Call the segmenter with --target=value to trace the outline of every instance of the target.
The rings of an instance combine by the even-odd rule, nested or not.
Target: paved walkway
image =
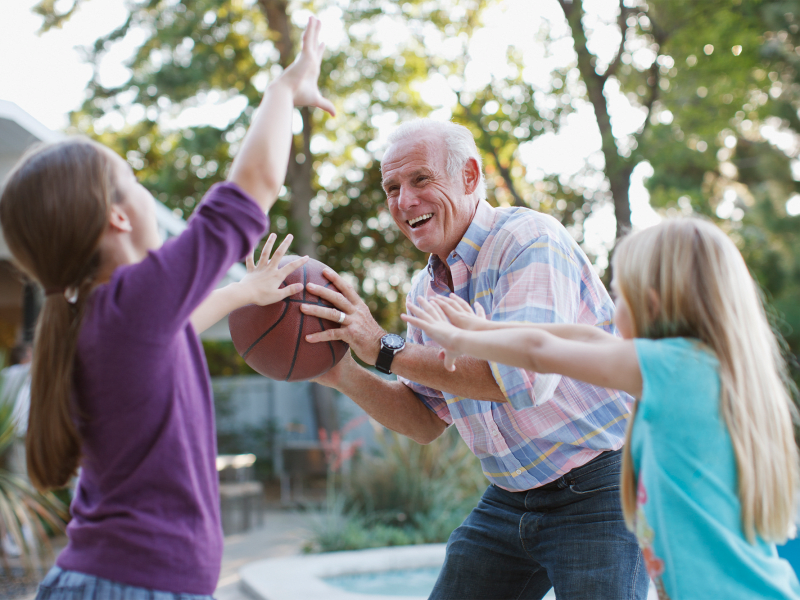
[[[303,545],[310,537],[310,518],[308,514],[273,510],[269,510],[264,513],[263,526],[245,533],[225,537],[225,542],[220,580],[214,596],[217,600],[254,600],[239,588],[240,579],[239,569],[250,562],[271,558],[291,556],[301,553]]]

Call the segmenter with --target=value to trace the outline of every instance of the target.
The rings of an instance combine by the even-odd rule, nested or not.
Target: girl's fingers
[[[308,256],[304,256],[285,265],[277,271],[282,280],[286,278],[289,274],[293,272],[307,262],[309,258]]]
[[[271,233],[266,240],[259,257],[258,266],[267,266],[272,249],[277,236],[273,233]]]
[[[418,300],[419,304],[418,307],[421,312],[413,311],[419,316],[423,318],[427,321],[432,322],[442,319],[440,310],[436,307],[434,303],[430,302],[423,297],[419,297]]]
[[[416,317],[403,313],[400,318],[405,322],[409,323],[423,330],[423,326],[427,324],[426,322]]]
[[[251,253],[246,256],[245,262],[246,264],[246,269],[248,273],[252,272],[255,268],[254,258],[253,257],[252,253]]]
[[[482,306],[482,305],[477,302],[474,303],[475,313],[476,315],[481,318],[486,318],[486,314]]]
[[[284,299],[290,296],[301,293],[304,287],[303,284],[298,283],[296,284],[292,284],[280,289],[279,292],[283,295],[278,299]]]
[[[292,241],[292,235],[287,235],[285,239],[281,243],[270,258],[270,265],[274,264],[276,269],[278,264],[283,257],[287,251]]]
[[[408,307],[411,312],[416,320],[420,322],[430,322],[430,315],[426,312],[424,308],[416,305],[410,304]]]
[[[451,302],[453,306],[457,307],[463,310],[464,309],[472,313],[472,311],[468,303],[454,293],[452,293],[448,296],[447,300]]]
[[[461,311],[454,307],[453,304],[448,302],[446,303],[442,302],[441,309],[445,317],[451,321],[461,315]]]
[[[436,318],[441,321],[445,321],[445,322],[449,320],[447,316],[444,312],[441,304],[437,301],[428,304],[431,306],[432,315]]]

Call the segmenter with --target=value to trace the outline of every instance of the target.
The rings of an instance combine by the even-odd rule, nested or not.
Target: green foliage
[[[799,190],[790,166],[798,151],[765,135],[764,125],[774,132],[800,134],[799,0],[619,0],[617,16],[598,16],[603,9],[597,2],[559,0],[575,59],[535,86],[524,75],[525,61],[512,48],[503,72],[478,91],[467,91],[465,73],[471,62],[469,43],[497,1],[358,0],[344,4],[329,1],[147,0],[130,4],[130,19],[86,52],[94,65],[131,30],[144,31],[144,39],[129,64],[131,79],[118,87],[104,87],[96,75],[90,82],[84,106],[72,115],[72,129],[97,137],[124,155],[158,198],[187,217],[210,184],[223,179],[265,85],[293,59],[304,10],[339,12],[343,21],[344,43],[329,50],[322,66],[321,87],[338,108],[335,121],[317,111],[299,110],[285,192],[271,213],[273,231],[295,234],[294,252],[311,254],[348,276],[385,329],[402,330],[399,318],[410,275],[426,261],[392,224],[380,185],[378,125],[430,113],[416,84],[443,77],[458,98],[451,117],[471,129],[485,158],[488,192],[493,203],[530,206],[558,217],[581,242],[584,221],[597,206],[613,200],[619,233],[630,224],[629,189],[633,167],[648,160],[655,172],[647,183],[653,206],[666,214],[694,211],[714,218],[736,236],[748,263],[781,316],[793,352],[797,354],[800,326],[795,305],[798,275],[795,234],[780,225],[793,222],[785,212],[785,201]],[[558,130],[564,116],[588,103],[593,107],[602,142],[602,166],[595,159],[576,175],[531,181],[519,151],[540,134]],[[222,127],[175,125],[182,113],[211,99],[240,101],[243,109]],[[614,130],[611,102],[617,88],[644,119],[638,130],[626,133]],[[60,26],[82,2],[40,1],[35,10],[46,18],[42,29]],[[552,48],[564,42],[564,26],[553,14],[533,34]],[[619,30],[619,45],[611,56],[602,57],[594,44],[599,30]],[[446,56],[430,51],[429,39],[445,39],[464,51]],[[403,34],[385,50],[386,22]],[[733,214],[723,197],[733,189],[737,197]],[[124,122],[113,124],[112,114],[124,116]]]
[[[232,341],[228,340],[204,340],[202,341],[211,378],[212,377],[246,375],[251,375],[256,373],[245,361],[235,349]]]
[[[386,429],[379,439],[379,449],[376,454],[358,457],[352,464],[350,476],[342,479],[340,489],[330,496],[325,510],[318,515],[313,538],[306,551],[333,551],[397,545],[444,542],[476,504],[486,486],[477,458],[472,454],[453,428],[449,428],[440,438],[425,447]]]
[[[800,316],[796,300],[800,291],[800,255],[797,234],[800,218],[786,214],[786,202],[800,190],[791,166],[798,152],[779,138],[800,135],[800,95],[798,39],[800,5],[799,1],[734,0],[720,3],[697,3],[683,11],[675,11],[674,3],[651,3],[652,10],[682,21],[661,51],[675,64],[664,74],[669,83],[657,108],[659,115],[669,112],[671,122],[650,127],[645,156],[653,166],[654,174],[647,183],[653,205],[669,213],[694,211],[711,217],[735,239],[755,279],[762,288],[777,331],[787,340],[787,358],[796,381],[800,381],[797,358],[800,347]]]

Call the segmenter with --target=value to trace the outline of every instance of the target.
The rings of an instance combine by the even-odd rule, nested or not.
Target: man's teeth
[[[408,222],[410,226],[412,226],[417,223],[432,217],[433,215],[432,213],[428,213],[409,220]]]

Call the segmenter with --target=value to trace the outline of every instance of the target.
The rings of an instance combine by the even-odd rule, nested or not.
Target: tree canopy
[[[310,254],[349,276],[385,328],[398,331],[409,277],[427,260],[394,228],[380,184],[381,137],[386,128],[414,116],[438,115],[469,126],[484,157],[490,202],[536,208],[559,218],[603,269],[606,250],[586,244],[586,230],[599,210],[613,205],[617,237],[631,228],[631,173],[644,162],[653,168],[647,183],[651,205],[664,215],[702,213],[720,224],[736,241],[769,300],[776,321],[796,354],[800,345],[800,312],[794,299],[800,293],[798,163],[800,120],[798,116],[798,0],[543,0],[530,9],[526,44],[496,29],[492,43],[503,51],[481,78],[473,76],[483,59],[475,46],[499,14],[513,14],[514,0],[423,1],[355,0],[140,0],[131,2],[129,20],[86,50],[87,60],[96,66],[119,40],[139,40],[129,63],[130,79],[118,86],[104,85],[99,67],[88,87],[86,103],[71,116],[72,129],[95,136],[124,155],[157,198],[187,217],[209,185],[223,178],[266,84],[293,59],[300,33],[310,11],[339,26],[337,43],[331,43],[322,68],[321,87],[340,113],[335,120],[307,110],[297,111],[292,156],[285,189],[272,214],[274,231],[295,233],[295,252]],[[525,156],[528,149],[558,133],[578,114],[590,110],[595,124],[586,131],[586,141],[597,140],[583,167],[572,173],[543,172]],[[83,2],[42,0],[35,9],[44,16],[44,29],[60,26]],[[225,123],[190,123],[185,115],[208,104],[232,114]],[[447,100],[432,100],[425,87],[434,84],[448,92]]]

